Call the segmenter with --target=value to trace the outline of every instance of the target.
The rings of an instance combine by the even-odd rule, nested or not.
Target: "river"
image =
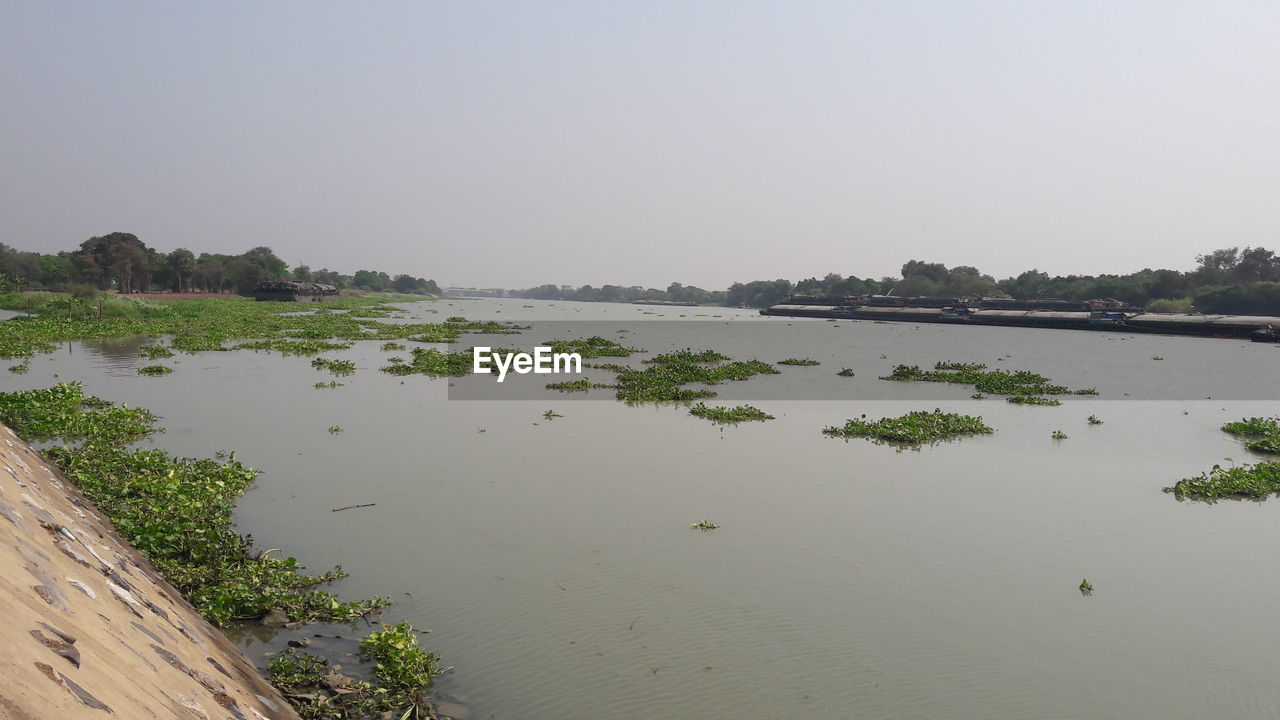
[[[418,319],[436,321],[447,314],[533,325],[524,334],[466,339],[523,349],[553,338],[599,334],[653,352],[689,346],[769,361],[808,356],[823,363],[723,386],[722,398],[749,401],[778,419],[721,428],[673,406],[627,406],[600,389],[581,399],[542,389],[546,376],[515,378],[508,389],[483,378],[394,377],[377,371],[391,354],[372,341],[325,356],[355,360],[359,369],[334,390],[312,387],[331,378],[300,358],[245,351],[176,356],[171,376],[138,377],[140,341],[72,343],[32,360],[28,375],[0,377],[5,390],[81,379],[92,394],[157,411],[166,430],[153,443],[180,454],[204,457],[226,448],[263,473],[237,510],[237,524],[264,548],[283,548],[316,571],[340,563],[352,576],[335,587],[345,598],[382,594],[396,601],[385,617],[432,629],[422,641],[454,670],[438,680],[440,698],[465,717],[522,720],[681,718],[1270,718],[1280,714],[1280,631],[1269,623],[1280,594],[1280,502],[1180,502],[1160,489],[1221,463],[1259,460],[1218,428],[1229,419],[1280,413],[1278,347],[1238,341],[1069,331],[763,318],[748,310],[476,299],[404,305]],[[1097,387],[1099,397],[1065,397],[1061,407],[1014,406],[998,398],[971,400],[971,387],[879,381],[899,362],[929,367],[941,359],[1036,371],[1072,388]],[[935,407],[983,416],[996,433],[912,450],[822,436],[822,427]],[[261,663],[262,642],[250,633],[240,640]],[[710,533],[689,529],[705,516],[721,526]],[[1083,577],[1096,588],[1089,598],[1076,589]],[[610,374],[588,369],[592,381],[608,382]]]

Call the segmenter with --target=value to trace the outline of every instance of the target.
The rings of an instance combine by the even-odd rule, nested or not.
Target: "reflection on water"
[[[549,391],[537,401],[450,401],[449,380],[377,373],[389,355],[373,340],[327,356],[355,360],[359,370],[338,389],[318,390],[309,359],[251,352],[179,354],[166,378],[137,377],[137,344],[76,346],[33,360],[30,375],[0,379],[7,388],[83,378],[90,392],[157,411],[168,431],[153,441],[183,455],[206,456],[225,448],[263,472],[237,516],[261,547],[283,547],[317,572],[339,563],[353,575],[337,587],[348,596],[382,594],[396,601],[385,619],[431,628],[425,644],[457,671],[439,679],[442,696],[479,718],[1063,718],[1274,717],[1280,709],[1272,668],[1280,661],[1280,634],[1266,622],[1280,593],[1280,503],[1179,503],[1160,489],[1224,459],[1256,460],[1218,427],[1228,419],[1280,413],[1280,402],[1223,401],[1243,388],[1273,386],[1276,348],[1230,341],[1009,329],[781,321],[738,310],[470,299],[407,307],[424,321],[452,315],[535,324],[527,334],[494,341],[531,345],[555,336],[551,323],[573,320],[628,330],[627,342],[654,350],[692,345],[772,361],[801,354],[823,361],[725,389],[753,393],[774,421],[721,429],[673,407],[628,407],[615,401],[575,402]],[[879,382],[897,363],[927,365],[946,359],[1034,370],[1072,387],[1099,387],[1099,398],[1067,397],[1060,408],[968,400],[971,389]],[[820,428],[866,413],[870,418],[933,407],[982,415],[997,433],[911,452],[822,436]],[[254,658],[280,641],[243,638]],[[688,529],[704,516],[721,525],[711,533]],[[826,400],[804,400],[814,387],[830,389]],[[1087,599],[1076,588],[1085,576],[1096,589]],[[331,509],[365,502],[376,506],[335,513]],[[1169,399],[1121,402],[1125,395]]]

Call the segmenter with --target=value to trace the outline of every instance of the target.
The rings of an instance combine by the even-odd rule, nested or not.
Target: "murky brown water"
[[[467,400],[466,383],[412,376],[398,379],[376,371],[390,355],[371,342],[328,356],[354,358],[361,369],[335,390],[313,390],[322,375],[305,359],[249,352],[178,355],[170,377],[139,378],[136,344],[77,345],[32,360],[29,375],[0,377],[5,389],[82,378],[92,393],[158,411],[168,429],[155,443],[183,454],[206,456],[224,447],[264,473],[239,509],[239,523],[264,547],[282,547],[316,569],[341,563],[353,576],[338,587],[345,595],[389,594],[396,602],[388,616],[433,629],[425,643],[456,671],[440,679],[441,693],[481,719],[732,718],[1269,718],[1280,714],[1280,633],[1269,619],[1280,597],[1280,502],[1179,503],[1160,489],[1228,458],[1256,460],[1218,426],[1244,415],[1276,415],[1280,349],[1235,341],[1016,329],[786,321],[737,310],[479,300],[434,305],[443,314],[534,323],[533,331],[494,342],[527,347],[577,328],[629,329],[624,342],[653,350],[691,346],[773,361],[804,354],[823,362],[723,388],[778,417],[772,422],[721,429],[676,408],[578,400],[545,391],[537,401]],[[898,362],[926,365],[947,359],[1034,370],[1073,387],[1098,387],[1100,398],[1066,398],[1062,407],[1017,407],[998,400],[969,401],[970,388],[878,381]],[[822,437],[821,428],[864,413],[873,417],[936,407],[980,414],[998,433],[913,451]],[[722,526],[709,534],[688,529],[705,516]],[[1083,576],[1096,587],[1088,599],[1075,589]],[[370,502],[377,506],[332,514],[334,507]],[[846,365],[858,373],[850,380],[833,374]],[[565,416],[548,422],[541,413],[552,407]]]

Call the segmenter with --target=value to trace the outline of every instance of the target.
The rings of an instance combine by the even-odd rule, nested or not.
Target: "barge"
[[[1055,299],[965,298],[906,297],[879,295],[836,297],[791,295],[773,306],[760,310],[761,315],[776,316],[906,322],[1117,331],[1236,338],[1245,338],[1258,342],[1280,342],[1280,317],[1190,313],[1153,313],[1110,299],[1072,301]]]

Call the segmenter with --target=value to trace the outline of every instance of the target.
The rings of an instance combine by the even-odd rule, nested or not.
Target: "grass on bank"
[[[995,432],[978,417],[944,412],[937,408],[933,411],[914,411],[900,417],[869,421],[858,419],[849,419],[843,427],[828,427],[822,432],[829,436],[847,438],[859,437],[895,443],[919,445],[962,436],[978,434],[987,434]]]

